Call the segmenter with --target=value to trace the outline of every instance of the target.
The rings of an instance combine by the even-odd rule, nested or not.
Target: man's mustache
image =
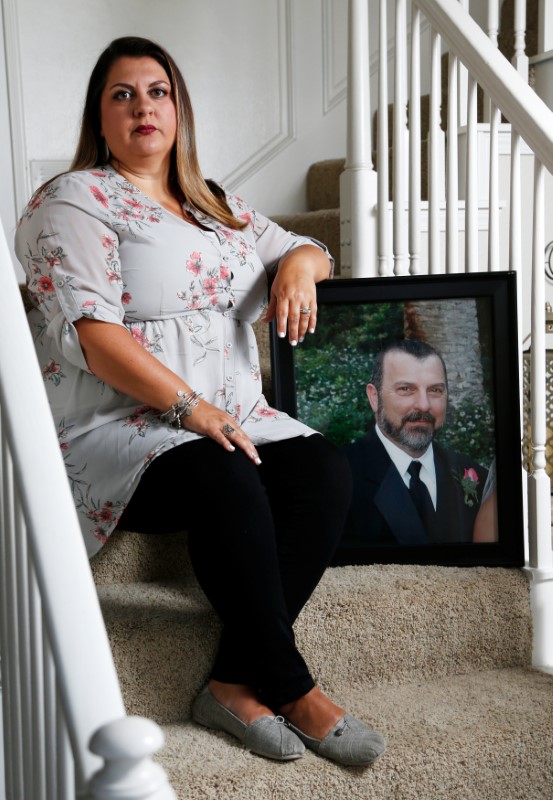
[[[430,423],[435,426],[436,419],[431,413],[427,412],[421,412],[413,411],[408,414],[402,418],[402,426],[408,422],[413,422],[422,421]]]

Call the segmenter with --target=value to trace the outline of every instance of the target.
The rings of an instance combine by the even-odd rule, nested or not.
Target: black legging
[[[351,495],[351,473],[343,454],[319,434],[257,446],[262,465],[257,466],[239,449],[230,454],[212,440],[206,438],[178,446],[155,459],[148,468],[119,523],[120,528],[147,533],[165,533],[188,529],[190,556],[198,581],[224,624],[219,649],[211,676],[218,681],[251,685],[260,691],[266,703],[276,709],[306,693],[315,685],[304,661],[296,647],[292,625],[330,562],[341,535]]]

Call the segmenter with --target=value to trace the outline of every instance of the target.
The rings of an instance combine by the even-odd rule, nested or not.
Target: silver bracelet
[[[175,403],[166,411],[160,414],[160,420],[175,428],[179,429],[183,427],[181,420],[182,415],[191,415],[193,410],[199,403],[203,396],[203,394],[193,391],[185,393],[182,389],[176,392],[179,400]]]

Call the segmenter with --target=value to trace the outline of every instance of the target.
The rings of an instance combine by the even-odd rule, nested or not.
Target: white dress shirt
[[[437,505],[437,484],[432,442],[422,456],[414,458],[399,447],[383,434],[378,425],[375,425],[376,431],[379,438],[386,450],[390,458],[400,474],[408,489],[411,477],[408,471],[409,466],[413,460],[419,461],[422,465],[420,473],[420,479],[427,487],[435,509]]]

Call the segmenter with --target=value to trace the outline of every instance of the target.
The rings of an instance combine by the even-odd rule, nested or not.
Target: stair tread
[[[394,565],[334,567],[328,570],[295,625],[297,643],[320,687],[333,695],[359,685],[364,687],[409,682],[456,673],[530,665],[531,623],[528,581],[522,570],[498,568],[461,568]],[[207,676],[217,648],[221,624],[192,576],[185,582],[110,584],[97,587],[128,712],[167,722],[188,717],[192,699]]]
[[[340,209],[337,207],[333,208],[327,208],[300,212],[296,212],[285,214],[274,215],[272,219],[282,226],[286,221],[296,220],[306,225],[312,224],[320,220],[328,220],[332,221],[337,219],[339,222]]]
[[[343,171],[345,164],[345,158],[339,158],[337,159],[329,159],[316,162],[309,167],[306,180],[307,188],[307,204],[309,210],[332,208],[339,206],[339,181],[340,175]]]
[[[443,611],[444,602],[461,608],[470,596],[482,612],[489,611],[493,617],[506,613],[510,616],[528,616],[527,579],[522,570],[497,567],[450,567],[411,565],[372,565],[332,567],[326,570],[306,610],[315,602],[329,614],[340,614],[344,606],[351,603],[350,595],[358,605],[362,598],[370,597],[372,607],[395,608],[402,613],[411,613],[413,606],[408,594],[416,595],[415,599],[422,601],[425,608],[439,600]],[[185,611],[189,606],[211,608],[193,574],[174,580],[104,584],[96,587],[101,602],[108,612],[136,615],[142,613],[145,619],[149,619],[152,613],[162,614],[164,609]],[[497,607],[499,594],[510,600],[507,608]],[[446,599],[441,595],[444,591],[450,594]],[[342,600],[336,606],[336,595]]]
[[[366,770],[342,768],[309,752],[302,759],[288,764],[275,763],[248,753],[234,738],[222,733],[208,731],[190,722],[164,726],[167,744],[157,758],[167,771],[179,799],[214,798],[249,800],[283,800],[287,798],[340,798],[386,800],[441,798],[452,800],[526,800],[550,797],[553,768],[553,676],[530,669],[518,668],[478,672],[393,687],[381,687],[368,690],[357,687],[343,696],[333,696],[353,714],[368,721],[384,734],[388,742],[388,750],[374,766]]]

